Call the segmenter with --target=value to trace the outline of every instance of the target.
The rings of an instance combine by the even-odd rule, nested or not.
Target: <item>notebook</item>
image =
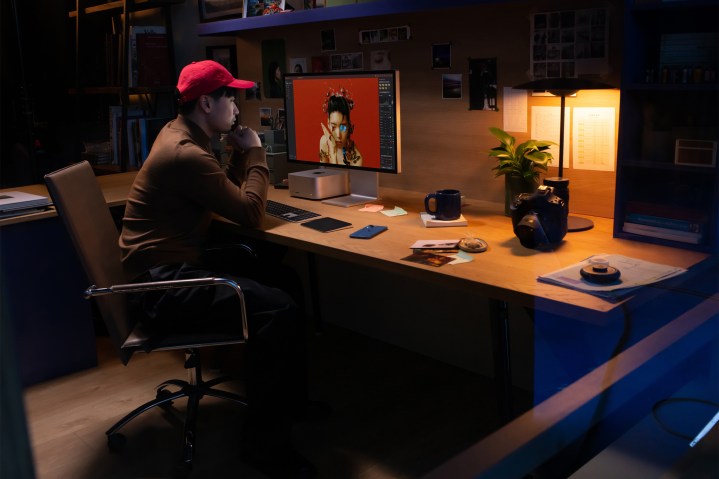
[[[49,207],[51,203],[48,197],[42,196],[16,191],[7,191],[0,194],[0,218],[24,214]]]

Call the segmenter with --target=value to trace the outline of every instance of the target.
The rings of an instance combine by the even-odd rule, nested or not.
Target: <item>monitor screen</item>
[[[321,73],[289,74],[285,75],[285,105],[288,161],[320,166],[329,166],[378,172],[399,173],[401,169],[400,134],[399,71],[343,71]]]

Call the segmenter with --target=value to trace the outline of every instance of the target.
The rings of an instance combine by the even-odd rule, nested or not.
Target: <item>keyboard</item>
[[[266,214],[288,221],[295,222],[300,222],[320,216],[318,213],[313,212],[289,205],[271,200],[267,200],[266,207]]]

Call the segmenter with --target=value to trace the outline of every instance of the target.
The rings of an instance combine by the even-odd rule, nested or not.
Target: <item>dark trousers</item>
[[[289,439],[292,417],[300,413],[307,399],[305,332],[302,312],[292,297],[281,289],[264,284],[248,276],[267,276],[268,268],[255,258],[241,262],[222,260],[222,254],[212,261],[223,263],[211,269],[207,266],[199,267],[186,264],[159,266],[148,271],[138,281],[158,281],[219,276],[234,280],[243,290],[248,320],[249,337],[244,356],[246,374],[245,378],[249,409],[244,432],[250,439],[271,445],[286,443]],[[144,314],[145,322],[155,328],[211,330],[217,328],[241,330],[239,300],[233,289],[221,286],[144,292],[136,301]],[[268,270],[285,275],[282,279],[287,280],[287,273],[273,267]],[[238,274],[228,274],[229,269],[240,270]]]

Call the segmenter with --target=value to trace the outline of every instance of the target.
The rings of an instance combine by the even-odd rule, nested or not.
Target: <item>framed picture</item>
[[[335,42],[335,36],[334,29],[326,29],[321,31],[321,51],[335,51],[336,47]]]
[[[232,45],[225,46],[206,46],[206,55],[207,59],[216,61],[224,66],[233,76],[237,76],[237,65],[236,46]]]
[[[442,99],[462,99],[462,74],[442,74]]]
[[[212,21],[219,18],[237,16],[242,16],[244,11],[244,0],[198,0],[199,14],[201,22]]]
[[[432,69],[451,69],[451,43],[444,43],[440,44],[432,44]]]

